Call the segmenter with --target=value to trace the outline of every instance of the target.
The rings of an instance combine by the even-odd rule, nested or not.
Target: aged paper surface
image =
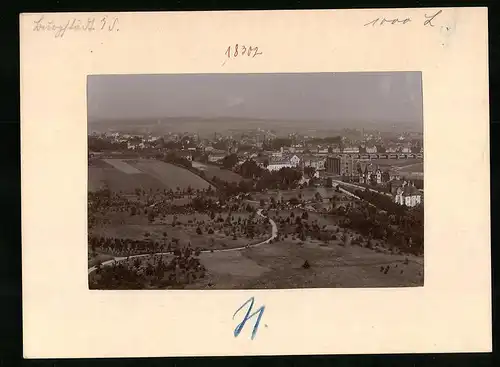
[[[407,353],[491,351],[491,333],[487,28],[486,8],[445,8],[441,9],[405,9],[317,11],[67,14],[24,14],[20,16],[21,56],[23,309],[24,354],[26,358],[83,357],[133,357],[231,355]],[[87,281],[87,150],[86,81],[89,74],[105,74],[321,72],[345,72],[349,71],[421,71],[423,79],[426,211],[425,216],[425,286],[420,288],[208,291],[89,291]],[[237,338],[233,332],[240,320],[232,320],[233,313],[250,297],[255,297],[255,308],[266,305],[256,339],[249,339],[254,322],[250,320]],[[237,42],[256,45],[263,54],[255,58],[225,60],[224,50]]]

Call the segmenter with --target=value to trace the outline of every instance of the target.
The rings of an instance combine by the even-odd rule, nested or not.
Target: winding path
[[[272,232],[270,237],[266,240],[256,244],[233,248],[226,249],[208,250],[204,250],[200,253],[210,253],[225,252],[240,251],[248,248],[257,247],[261,245],[269,243],[272,240],[277,236],[278,232],[276,223],[270,218],[262,214],[263,209],[258,209],[257,214],[263,218],[267,218],[271,224],[272,228]],[[141,254],[137,255],[116,257],[112,259],[102,262],[100,266],[108,266],[123,260],[137,258],[141,257],[152,256],[151,254]],[[97,269],[96,265],[88,269],[88,275]],[[171,253],[159,252],[161,253],[156,253],[153,255],[171,255]]]

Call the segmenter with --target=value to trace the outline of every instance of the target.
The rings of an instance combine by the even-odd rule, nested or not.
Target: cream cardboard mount
[[[22,168],[23,308],[24,357],[29,358],[138,357],[179,356],[482,352],[491,351],[491,318],[487,26],[487,9],[481,8],[410,9],[145,13],[68,13],[22,14],[20,18]],[[186,290],[116,291],[92,291],[87,286],[87,107],[86,84],[88,75],[117,74],[142,74],[360,72],[417,71],[422,72],[425,161],[425,285],[418,288],[335,288],[282,290],[192,291]],[[245,45],[245,57],[233,56],[236,45]]]

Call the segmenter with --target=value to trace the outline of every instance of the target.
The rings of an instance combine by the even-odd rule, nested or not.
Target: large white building
[[[291,162],[292,166],[297,167],[300,163],[300,159],[297,155],[293,155],[290,159],[290,164]]]
[[[413,207],[421,203],[421,196],[419,192],[415,187],[414,184],[408,184],[405,180],[401,187],[397,188],[394,200],[396,204],[403,205],[410,207]]]
[[[209,154],[208,159],[209,162],[213,163],[218,162],[224,159],[226,155],[227,154],[219,152],[216,152]]]
[[[273,171],[278,171],[283,168],[290,168],[293,166],[292,165],[289,160],[284,159],[282,160],[276,160],[268,164],[267,169],[272,172]]]
[[[283,168],[287,168],[297,167],[300,163],[300,158],[295,155],[291,157],[284,158],[272,157],[269,161],[269,163],[266,168],[270,171],[277,171]]]

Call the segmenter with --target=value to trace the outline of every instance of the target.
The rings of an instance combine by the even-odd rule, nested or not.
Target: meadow
[[[263,199],[265,200],[269,200],[273,197],[276,201],[282,200],[287,201],[294,198],[307,201],[314,200],[317,193],[319,193],[323,199],[329,198],[335,196],[341,195],[333,188],[317,187],[319,188],[307,188],[291,190],[269,190],[264,193],[256,193],[253,197],[257,200]]]
[[[208,250],[227,249],[241,247],[261,242],[269,238],[271,234],[271,229],[267,220],[260,217],[251,218],[250,214],[246,212],[232,213],[229,219],[227,214],[216,215],[213,219],[207,214],[200,213],[184,215],[160,215],[152,223],[148,221],[146,216],[137,215],[131,216],[127,213],[117,213],[107,214],[108,223],[96,226],[88,231],[90,236],[159,242],[165,246],[173,242],[186,247],[189,243],[192,248],[197,248]],[[248,232],[246,224],[252,222],[252,236],[247,236]],[[112,253],[109,255],[118,255]]]
[[[175,191],[177,188],[184,189],[190,187],[194,190],[199,189],[204,189],[210,186],[208,182],[186,169],[167,163],[155,160],[130,160],[109,159],[105,160],[93,160],[88,169],[88,187],[89,191],[96,191],[106,186],[113,191],[133,192],[137,187],[147,191],[151,190],[155,191],[158,190],[171,189]]]
[[[370,161],[374,166],[379,165],[380,168],[397,167],[401,167],[419,163],[423,163],[423,159],[373,159]]]
[[[417,163],[405,166],[404,166],[400,168],[400,171],[405,172],[423,172],[424,167],[423,163]]]
[[[228,182],[239,182],[243,180],[243,177],[232,171],[224,169],[214,165],[197,162],[193,161],[192,166],[200,171],[205,173],[206,178],[211,179],[215,176],[219,179]]]
[[[325,244],[319,241],[311,240],[304,242],[288,239],[267,245],[236,252],[202,253],[200,257],[201,263],[207,268],[207,276],[197,282],[186,287],[188,289],[282,289],[305,288],[327,288],[338,287],[347,288],[370,287],[398,287],[423,286],[423,259],[411,256],[383,253],[356,245],[346,246],[336,243]],[[307,268],[302,267],[306,260],[311,266]]]

